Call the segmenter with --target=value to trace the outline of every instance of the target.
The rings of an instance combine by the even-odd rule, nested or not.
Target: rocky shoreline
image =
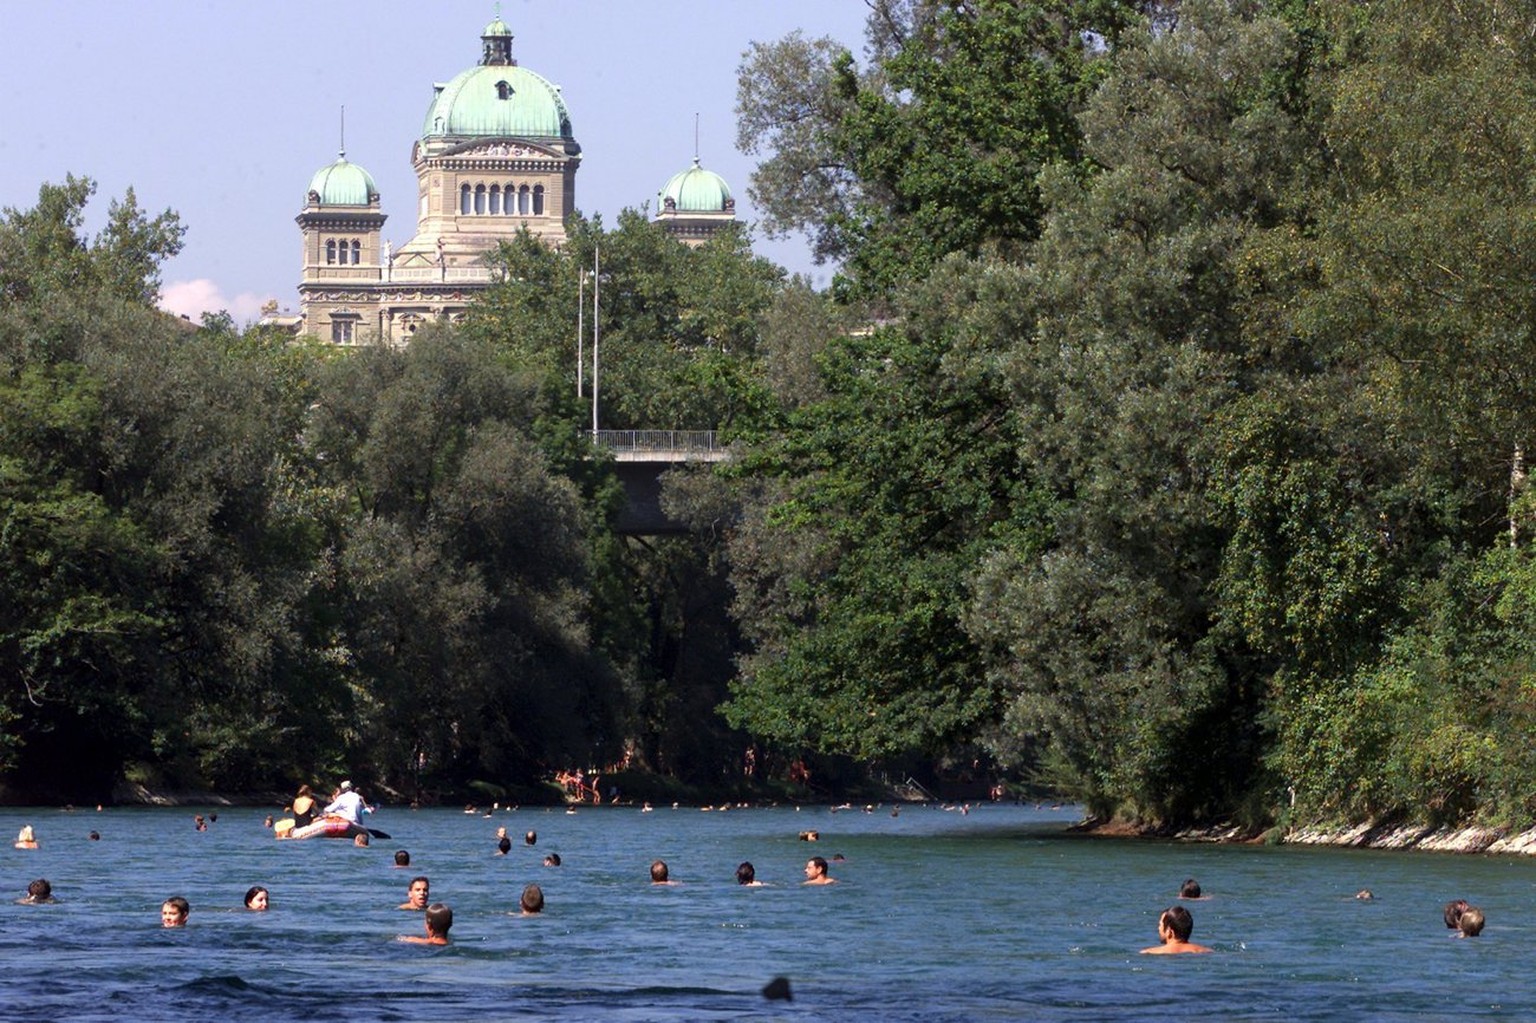
[[[1126,823],[1086,821],[1076,829],[1104,836],[1131,835],[1193,842],[1281,844],[1496,855],[1536,855],[1536,828],[1520,831],[1479,826],[1451,827],[1425,825],[1368,823],[1348,826],[1307,825],[1259,832],[1231,825],[1222,825],[1174,830],[1142,828]]]

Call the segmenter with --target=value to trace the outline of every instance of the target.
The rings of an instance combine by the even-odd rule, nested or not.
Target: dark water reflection
[[[1536,1013],[1536,982],[1527,963],[1536,949],[1536,863],[1522,859],[1282,848],[1201,846],[1063,837],[1071,813],[985,805],[966,816],[933,808],[830,813],[824,808],[729,811],[603,809],[501,812],[494,820],[447,810],[383,810],[371,823],[395,836],[362,850],[340,841],[274,842],[260,825],[265,811],[225,808],[207,833],[192,830],[192,810],[0,811],[0,895],[19,897],[32,877],[48,876],[61,903],[43,908],[0,902],[0,985],[16,1019],[265,1019],[277,1016],[357,1020],[1020,1020],[1168,1019],[1329,1020],[1517,1019]],[[1155,920],[1186,876],[1198,877],[1211,898],[1193,904],[1197,939],[1218,950],[1206,957],[1140,957],[1135,950],[1155,942]],[[399,944],[397,934],[420,932],[420,915],[395,910],[417,872],[456,913],[451,948]],[[1459,896],[1483,907],[1490,924],[1480,940],[1451,940],[1440,920],[1440,905]],[[194,910],[185,931],[161,931],[157,907],[170,894],[185,894]],[[801,886],[805,858],[840,853],[835,886]],[[513,916],[523,884],[541,884],[549,907],[539,918]],[[271,913],[246,913],[240,901],[252,883],[272,889]],[[792,979],[794,1002],[766,1002],[758,991],[775,974]],[[667,859],[678,886],[650,887],[646,870],[655,857]],[[8,840],[27,821],[36,826],[42,849],[13,851]],[[765,888],[735,886],[735,865],[750,858]],[[510,856],[494,855],[498,824],[515,836]],[[411,869],[392,867],[395,848],[411,850]],[[796,839],[808,827],[823,835],[814,846]],[[560,869],[540,865],[551,850],[564,858]],[[1376,892],[1372,903],[1349,897],[1362,886]],[[519,837],[531,827],[540,837],[531,849]]]

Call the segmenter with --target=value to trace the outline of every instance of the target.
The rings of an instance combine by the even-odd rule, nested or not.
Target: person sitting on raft
[[[292,814],[295,828],[303,827],[313,822],[316,809],[316,804],[311,787],[307,784],[302,784],[289,810]]]
[[[343,780],[333,801],[322,810],[325,815],[341,817],[356,826],[362,827],[362,813],[371,813],[373,808],[367,805],[362,796],[356,792],[349,780]]]

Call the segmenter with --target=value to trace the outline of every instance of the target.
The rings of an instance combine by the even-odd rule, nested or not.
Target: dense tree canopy
[[[149,218],[127,194],[92,241],[79,234],[92,183],[72,178],[0,221],[0,778],[16,791],[86,798],[123,777],[257,789],[341,769],[406,792],[524,789],[555,766],[623,762],[714,789],[866,780],[885,772],[1046,786],[1143,822],[1411,819],[1529,825],[1536,820],[1536,499],[1529,484],[1536,77],[1536,3],[1261,0],[968,2],[873,0],[864,64],[828,41],[788,36],[744,55],[740,93],[741,145],[765,157],[752,184],[770,233],[805,229],[841,278],[822,294],[753,255],[744,229],[690,250],[633,210],[611,228],[577,217],[558,251],[524,235],[494,253],[496,280],[460,326],[434,325],[405,348],[343,351],[211,317],[198,329],[148,308],[181,230],[173,213]],[[662,500],[691,533],[636,539],[613,528],[624,494],[589,440],[593,292],[602,348],[598,424],[608,428],[718,428],[735,444],[729,464],[672,473]]]

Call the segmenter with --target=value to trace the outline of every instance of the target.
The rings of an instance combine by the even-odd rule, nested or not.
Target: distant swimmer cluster
[[[1176,904],[1161,912],[1157,924],[1159,944],[1140,950],[1144,954],[1210,953],[1214,949],[1191,941],[1194,925],[1193,916],[1185,906]],[[1443,908],[1443,919],[1447,928],[1456,932],[1456,937],[1477,937],[1486,925],[1483,910],[1469,904],[1464,898],[1447,902]],[[1181,902],[1208,899],[1197,881],[1190,877],[1180,886],[1178,898]],[[1375,901],[1375,894],[1368,888],[1362,888],[1350,898],[1362,902]]]

